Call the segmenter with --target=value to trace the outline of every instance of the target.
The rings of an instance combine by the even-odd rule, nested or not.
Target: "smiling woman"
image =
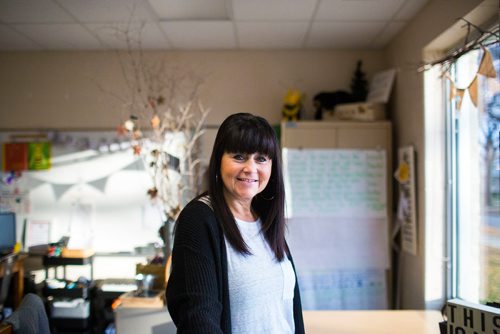
[[[267,156],[260,153],[247,154],[243,153],[223,153],[221,165],[221,177],[224,184],[224,197],[235,217],[244,220],[250,221],[256,219],[256,214],[250,211],[245,210],[245,208],[251,208],[251,202],[254,196],[263,191],[267,185],[271,174],[272,160]]]
[[[284,189],[280,148],[274,131],[267,121],[261,117],[242,113],[229,116],[221,125],[216,137],[209,165],[209,191],[187,205],[181,213],[177,222],[172,257],[172,269],[167,288],[167,300],[169,311],[180,333],[303,333],[304,329],[299,291],[292,258],[285,240]]]

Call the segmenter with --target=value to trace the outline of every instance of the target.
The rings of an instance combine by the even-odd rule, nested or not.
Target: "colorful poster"
[[[2,170],[5,171],[22,171],[27,169],[28,163],[28,143],[3,143]]]
[[[415,181],[414,160],[414,150],[412,146],[406,146],[408,147],[403,147],[398,150],[399,166],[395,174],[395,178],[398,180],[399,196],[399,200],[396,224],[400,225],[402,238],[401,242],[403,251],[417,256],[418,241],[417,243],[417,229],[416,206]]]
[[[28,158],[28,170],[45,170],[50,168],[51,164],[51,159],[50,161],[51,153],[51,147],[49,142],[39,142],[35,143],[29,143]]]

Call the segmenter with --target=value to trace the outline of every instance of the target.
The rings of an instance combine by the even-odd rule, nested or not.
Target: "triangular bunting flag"
[[[453,100],[457,94],[457,89],[454,83],[451,79],[449,79],[450,81],[450,91],[449,100],[452,101],[453,101]]]
[[[477,107],[478,97],[478,79],[477,74],[474,79],[471,83],[468,88],[469,95],[474,106]]]
[[[26,178],[27,176],[26,182],[26,186],[30,191],[33,190],[39,186],[43,184],[47,183],[47,182],[31,177],[30,177],[29,173],[25,173]]]
[[[108,177],[106,177],[90,182],[87,183],[87,184],[95,188],[101,192],[104,193],[108,179]]]
[[[457,106],[457,110],[460,110],[462,104],[463,98],[465,91],[464,89],[457,89],[456,92],[457,92],[456,94],[458,97]]]
[[[481,74],[487,77],[494,78],[496,77],[496,72],[493,63],[492,57],[489,51],[485,48],[483,48],[484,51],[482,59],[479,67],[478,74]]]
[[[129,171],[144,171],[144,166],[141,160],[142,159],[136,159],[131,163],[120,170]]]
[[[51,184],[51,185],[53,189],[56,200],[56,201],[60,199],[70,188],[74,186],[74,184]]]

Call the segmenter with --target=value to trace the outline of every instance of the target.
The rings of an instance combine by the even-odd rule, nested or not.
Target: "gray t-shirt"
[[[235,251],[226,239],[225,241],[228,259],[229,294],[231,311],[232,334],[255,333],[294,333],[293,303],[295,280],[294,272],[290,261],[286,256],[282,262],[278,262],[261,232],[261,219],[254,222],[247,222],[236,219],[237,224],[245,242],[253,255],[243,255]]]

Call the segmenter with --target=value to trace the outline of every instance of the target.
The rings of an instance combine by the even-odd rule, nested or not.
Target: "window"
[[[451,258],[450,297],[458,297],[473,302],[500,302],[500,142],[500,75],[499,43],[489,45],[487,49],[492,58],[492,64],[496,71],[496,78],[488,78],[483,75],[477,75],[480,64],[488,60],[484,58],[485,52],[481,49],[471,51],[460,57],[450,70],[450,80],[446,80],[448,88],[446,102],[447,100],[448,177],[450,186],[447,198],[449,206],[448,214],[450,231],[449,236],[450,252]],[[477,83],[477,97],[474,89]]]

